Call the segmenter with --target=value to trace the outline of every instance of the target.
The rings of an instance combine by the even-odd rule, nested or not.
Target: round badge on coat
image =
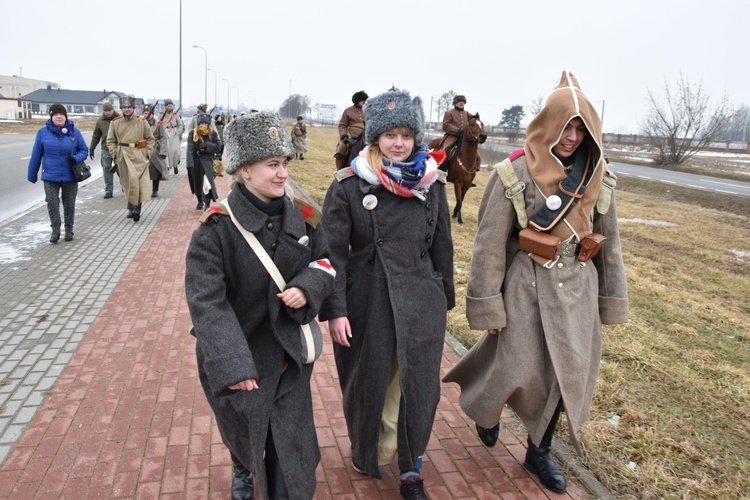
[[[371,194],[367,194],[364,198],[362,203],[364,208],[367,210],[372,210],[377,206],[378,202],[378,200],[376,196]]]
[[[561,198],[557,195],[553,195],[549,197],[548,197],[546,201],[546,205],[548,209],[553,210],[557,210],[561,207],[562,203],[562,202]]]

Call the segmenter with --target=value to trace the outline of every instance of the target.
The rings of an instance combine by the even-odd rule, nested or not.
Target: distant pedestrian
[[[357,153],[363,149],[364,145],[363,141],[358,140],[365,130],[365,113],[363,108],[368,98],[368,94],[363,90],[355,92],[352,96],[352,106],[346,108],[342,114],[338,127],[338,131],[340,138],[334,157],[336,160],[336,168],[341,169],[349,166],[349,161]]]
[[[181,161],[181,146],[182,138],[185,128],[184,123],[178,111],[174,111],[174,105],[172,99],[164,99],[165,109],[160,120],[166,132],[168,144],[166,148],[170,168],[172,168],[174,175],[178,175],[178,166]]]
[[[116,165],[106,145],[106,141],[109,128],[111,121],[120,116],[113,107],[111,103],[107,102],[102,105],[103,112],[97,121],[92,136],[91,142],[89,146],[89,154],[91,159],[94,160],[95,150],[97,146],[101,141],[101,156],[100,161],[103,171],[103,177],[105,185],[105,191],[104,198],[108,199],[113,197],[114,171],[116,171]],[[119,178],[119,172],[117,174]]]
[[[153,152],[155,141],[149,125],[134,114],[134,99],[127,96],[120,100],[122,117],[113,120],[107,136],[107,146],[111,154],[117,163],[126,200],[127,218],[132,218],[135,223],[140,220],[142,203],[151,199],[148,170],[150,157]]]
[[[88,152],[85,140],[80,132],[68,118],[65,106],[55,103],[49,109],[50,119],[37,132],[28,167],[27,178],[32,184],[37,182],[40,165],[42,169],[41,179],[44,183],[45,197],[52,231],[49,240],[53,245],[59,241],[62,222],[60,216],[60,197],[61,193],[64,215],[65,241],[72,241],[73,235],[75,203],[79,186],[74,177],[72,168],[75,164],[86,160]]]
[[[198,202],[196,208],[198,210],[207,210],[211,202],[217,200],[217,192],[214,180],[213,169],[214,156],[221,151],[221,143],[218,137],[218,133],[212,128],[211,117],[208,113],[201,113],[194,117],[195,127],[188,132],[186,160],[187,160],[188,175],[191,191],[196,197]]]
[[[162,124],[157,121],[154,117],[154,109],[152,104],[146,104],[144,107],[144,114],[143,118],[149,125],[155,140],[155,145],[154,150],[149,160],[149,177],[152,182],[152,198],[158,197],[160,181],[169,179],[170,172],[168,156],[168,138]]]
[[[226,122],[223,114],[217,114],[214,118],[214,126],[216,129],[220,140],[223,145],[223,135],[224,127],[226,126]]]
[[[318,222],[320,215],[307,203],[286,196],[287,163],[295,153],[281,117],[277,113],[263,112],[232,120],[226,129],[226,171],[235,181],[226,201],[232,213],[223,205],[217,205],[203,215],[190,243],[186,259],[185,292],[192,322],[200,381],[217,422],[222,440],[229,450],[233,466],[232,499],[252,499],[256,482],[258,498],[287,499],[312,499],[316,488],[316,469],[321,457],[315,429],[310,382],[314,366],[306,355],[313,346],[302,342],[299,325],[312,322],[314,344],[318,353],[322,346],[319,327],[314,321],[321,303],[333,286],[336,273],[330,265],[326,241]],[[282,290],[278,289],[260,255],[265,255],[287,283]],[[252,235],[262,248],[252,250],[239,227]]]
[[[292,129],[292,134],[291,134],[294,147],[296,152],[296,156],[301,160],[304,160],[303,154],[309,150],[306,143],[307,133],[307,129],[302,116],[298,116],[297,120]]]

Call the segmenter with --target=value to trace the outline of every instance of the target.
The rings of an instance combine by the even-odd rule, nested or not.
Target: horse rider
[[[445,134],[440,147],[447,152],[453,146],[461,140],[464,134],[469,132],[468,127],[468,123],[472,116],[464,109],[466,102],[466,97],[461,94],[456,94],[452,101],[454,108],[446,112],[443,118],[443,130]]]
[[[353,105],[345,109],[341,117],[338,127],[340,137],[340,141],[337,145],[336,152],[334,155],[337,161],[337,167],[339,162],[343,164],[339,168],[347,167],[343,163],[347,156],[350,144],[356,140],[364,132],[365,126],[365,116],[363,107],[368,98],[367,94],[364,90],[360,90],[352,95],[352,101]]]

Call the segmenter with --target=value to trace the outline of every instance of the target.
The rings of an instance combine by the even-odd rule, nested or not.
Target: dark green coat
[[[343,397],[344,412],[355,461],[372,476],[379,478],[378,461],[378,440],[386,392],[394,349],[397,355],[402,398],[399,418],[398,447],[399,464],[402,469],[411,468],[426,449],[440,395],[440,365],[444,341],[447,309],[454,307],[453,252],[448,205],[444,181],[434,183],[425,201],[397,196],[381,186],[372,186],[354,175],[340,181],[334,180],[328,190],[323,207],[323,219],[331,251],[331,261],[337,270],[336,285],[320,312],[321,321],[347,315],[352,329],[351,347],[333,346]],[[375,195],[379,202],[373,210],[363,208],[363,198],[369,194]]]
[[[324,271],[308,267],[311,261],[328,257],[328,250],[320,224],[316,229],[304,222],[300,211],[291,200],[286,199],[283,216],[270,217],[259,210],[235,187],[228,198],[232,210],[244,228],[253,233],[272,257],[289,287],[296,286],[305,292],[308,302],[306,307],[297,310],[287,309],[276,295],[279,291],[249,245],[227,215],[213,215],[194,232],[186,257],[186,296],[193,323],[200,379],[208,401],[214,411],[223,440],[230,450],[255,476],[257,489],[264,499],[268,497],[263,457],[267,433],[270,426],[291,498],[312,498],[316,484],[315,470],[320,458],[313,417],[310,383],[313,364],[301,364],[302,354],[299,325],[313,320],[324,298],[333,286],[334,277]],[[260,389],[249,391],[229,391],[227,387],[250,378],[256,379]],[[304,235],[310,239],[306,246],[298,242]]]

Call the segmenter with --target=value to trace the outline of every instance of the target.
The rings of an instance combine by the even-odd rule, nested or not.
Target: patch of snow
[[[729,253],[730,252],[736,256],[736,260],[740,262],[745,262],[745,260],[749,255],[750,257],[750,252],[736,249],[729,249]]]
[[[634,223],[650,225],[667,226],[677,226],[677,224],[665,221],[644,219],[640,218],[619,218],[618,221],[620,223]]]
[[[608,420],[609,423],[615,427],[617,427],[621,418],[620,416],[613,412],[610,412],[610,417]]]
[[[8,264],[31,259],[27,255],[28,251],[36,248],[49,239],[50,227],[48,222],[32,222],[25,225],[17,232],[8,234],[5,239],[0,245],[0,264]]]
[[[628,462],[628,466],[631,470],[635,470],[637,466],[637,465],[634,461],[630,461]]]

